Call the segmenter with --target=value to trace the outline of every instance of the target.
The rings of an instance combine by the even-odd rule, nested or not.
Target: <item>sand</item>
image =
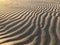
[[[48,2],[40,3],[35,3],[37,2],[33,3],[31,2],[29,3],[24,4],[26,5],[21,5],[17,7],[14,6],[10,7],[12,6],[8,7],[0,7],[0,45],[60,45],[60,8],[59,4],[55,3],[49,3],[51,2],[47,3]]]

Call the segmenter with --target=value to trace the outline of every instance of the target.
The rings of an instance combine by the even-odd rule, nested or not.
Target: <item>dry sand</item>
[[[0,7],[0,45],[60,45],[60,8],[59,4],[55,3],[46,2],[42,3],[44,2],[38,3],[40,2],[36,3],[37,2],[33,3],[31,2],[29,3],[25,3],[27,4],[16,7],[12,6],[14,7]]]

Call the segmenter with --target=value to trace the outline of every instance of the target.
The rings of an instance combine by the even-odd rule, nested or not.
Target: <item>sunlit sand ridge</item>
[[[50,2],[34,2],[30,1],[32,2],[27,2],[26,4],[26,2],[19,5],[11,4],[8,5],[10,6],[4,5],[6,6],[1,6],[0,9],[0,45],[60,45],[60,4],[58,3],[52,2],[54,3]]]

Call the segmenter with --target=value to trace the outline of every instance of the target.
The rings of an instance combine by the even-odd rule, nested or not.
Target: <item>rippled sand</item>
[[[46,3],[26,3],[26,5],[23,5],[19,7],[13,7],[15,6],[11,7],[6,7],[0,8],[0,45],[60,45],[60,8],[59,4],[55,3],[48,3],[44,2]]]

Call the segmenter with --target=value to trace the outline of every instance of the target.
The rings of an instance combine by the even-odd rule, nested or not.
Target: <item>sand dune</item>
[[[32,5],[31,2],[30,4],[25,6],[24,4],[24,6],[16,7],[12,7],[6,8],[8,7],[0,8],[0,45],[60,45],[60,8],[59,4],[47,3],[49,4],[45,3],[37,3]]]

